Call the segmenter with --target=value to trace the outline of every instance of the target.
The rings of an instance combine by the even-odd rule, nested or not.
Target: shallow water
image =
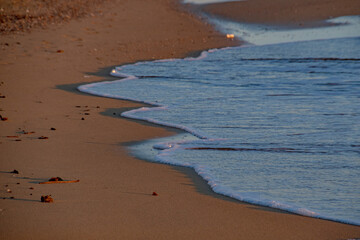
[[[221,32],[234,34],[237,37],[250,44],[261,45],[284,43],[315,40],[330,39],[343,38],[360,37],[360,16],[345,16],[324,21],[330,25],[328,26],[317,28],[295,28],[293,29],[280,26],[263,25],[234,22],[218,18],[210,18],[209,21],[215,25]]]
[[[133,149],[141,149],[145,155],[158,161],[185,166],[192,166],[206,179],[215,191],[249,202],[287,210],[305,215],[342,221],[356,224],[360,224],[360,173],[360,38],[325,40],[226,49],[205,54],[196,61],[192,59],[148,62],[122,66],[113,71],[113,75],[128,76],[127,80],[122,81],[85,85],[80,90],[104,96],[138,100],[160,106],[152,109],[144,108],[127,113],[123,116],[141,119],[184,129],[198,137],[182,136],[164,143],[152,142],[153,148],[141,146]],[[143,151],[154,152],[147,155]]]

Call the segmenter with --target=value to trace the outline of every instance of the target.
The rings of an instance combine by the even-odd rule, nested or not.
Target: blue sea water
[[[282,209],[308,216],[323,218],[360,225],[360,37],[354,37],[271,44],[259,43],[255,45],[205,52],[198,58],[161,60],[121,66],[113,70],[112,75],[125,78],[118,81],[82,85],[78,90],[102,96],[140,101],[153,104],[154,108],[142,108],[124,113],[125,117],[140,119],[182,129],[188,132],[171,138],[150,141],[131,147],[135,154],[153,161],[192,167],[210,184],[214,191],[248,202]]]

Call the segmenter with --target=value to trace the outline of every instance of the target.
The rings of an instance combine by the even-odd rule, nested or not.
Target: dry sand
[[[29,31],[35,27],[40,27],[45,28],[50,24],[61,23],[87,16],[99,15],[102,13],[101,6],[102,4],[106,4],[109,0],[73,0],[69,1],[57,0],[0,0],[0,33],[11,33],[21,31]]]
[[[0,36],[0,97],[0,114],[8,121],[0,121],[0,239],[195,239],[342,239],[360,237],[360,228],[353,226],[310,218],[243,203],[212,193],[209,188],[192,170],[141,161],[129,155],[124,145],[136,141],[175,134],[176,130],[124,119],[118,116],[122,111],[139,106],[141,104],[91,96],[77,92],[74,88],[82,83],[113,79],[108,74],[112,66],[147,59],[183,57],[192,52],[204,49],[234,45],[240,43],[227,40],[209,26],[187,12],[172,0],[134,1],[113,1],[101,7],[102,14],[72,20],[68,23],[50,25],[45,29],[33,28],[31,33],[20,33]],[[52,177],[60,177],[66,180],[81,180],[77,183],[47,184],[37,184]],[[41,195],[51,195],[55,203],[40,203]],[[20,174],[9,174],[15,168]],[[159,196],[151,196],[154,191]]]

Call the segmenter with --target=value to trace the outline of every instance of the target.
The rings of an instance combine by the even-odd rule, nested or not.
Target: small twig
[[[79,180],[70,180],[68,181],[51,181],[41,182],[38,184],[49,184],[64,183],[75,183],[81,181]]]

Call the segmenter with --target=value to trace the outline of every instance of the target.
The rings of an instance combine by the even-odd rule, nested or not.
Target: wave
[[[193,143],[193,141],[176,141],[174,142],[161,142],[151,146],[155,149],[160,150],[158,155],[156,155],[154,161],[167,164],[193,168],[211,187],[214,192],[237,199],[244,202],[283,210],[289,212],[305,216],[340,222],[360,226],[360,222],[352,221],[330,217],[317,213],[308,209],[281,202],[275,200],[263,199],[257,197],[250,193],[239,193],[223,185],[213,177],[209,169],[205,166],[177,161],[172,158],[172,155],[177,151],[186,149],[181,145],[185,143]],[[94,83],[78,86],[79,91],[99,96],[118,99],[129,100],[152,105],[154,107],[143,107],[122,113],[121,115],[127,118],[140,120],[165,126],[180,129],[190,133],[200,139],[206,142],[209,142],[221,139],[214,139],[208,136],[197,129],[190,128],[186,126],[157,120],[151,118],[138,116],[137,113],[147,111],[162,111],[167,109],[170,107],[155,102],[143,101],[139,99],[124,97],[113,94],[102,93],[92,89],[97,86],[102,86],[113,83],[114,81],[104,82]],[[234,151],[271,151],[280,152],[278,151],[293,152],[297,149],[287,148],[260,149],[230,148],[221,148],[201,147],[195,146],[188,149],[197,150],[211,150]],[[127,65],[123,66],[117,67],[111,71],[111,75],[122,79],[116,80],[115,82],[131,81],[142,78],[122,71]],[[157,60],[152,62],[187,61],[197,61],[206,58],[210,52],[219,51],[215,49],[203,52],[196,58],[174,59]],[[139,62],[131,65],[140,66],[147,62]]]

